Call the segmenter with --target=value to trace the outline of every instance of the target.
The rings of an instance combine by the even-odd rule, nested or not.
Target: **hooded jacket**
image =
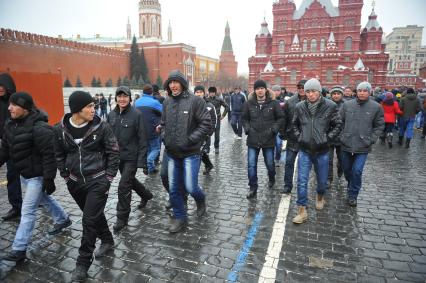
[[[9,99],[12,94],[16,92],[16,87],[14,82],[12,78],[9,74],[5,73],[1,73],[3,74],[0,74],[0,86],[3,86],[5,89],[5,95],[0,97],[0,137],[1,139],[6,120],[10,118],[10,115],[8,109],[9,103]]]
[[[178,71],[172,71],[169,76],[164,85],[169,97],[163,102],[163,114],[161,120],[161,128],[163,133],[165,148],[168,154],[175,158],[184,158],[196,154],[200,154],[202,144],[211,132],[211,119],[205,103],[204,99],[196,96],[188,91],[188,84],[183,74]],[[182,86],[182,91],[178,96],[173,96],[168,84],[173,80],[179,82]]]
[[[70,119],[72,115],[68,113],[63,118],[61,122],[55,125],[54,129],[55,133],[55,149],[57,165],[61,175],[64,179],[68,177],[74,181],[86,183],[88,181],[106,175],[111,177],[115,176],[118,170],[120,159],[118,142],[110,126],[105,122],[101,121],[100,117],[95,115],[90,127],[86,133],[82,141],[79,145],[75,142],[65,123],[66,119]]]
[[[416,115],[421,109],[421,104],[415,93],[407,93],[401,100],[400,108],[403,113],[403,118],[414,118]]]
[[[266,93],[265,101],[263,104],[259,104],[255,94],[250,95],[247,103],[245,103],[243,107],[242,118],[243,127],[245,131],[246,135],[248,135],[246,142],[248,147],[261,148],[267,148],[274,147],[276,136],[280,130],[285,128],[284,116],[279,104],[276,100],[272,100],[268,90]]]
[[[27,179],[41,176],[45,179],[54,179],[56,175],[56,165],[55,154],[53,147],[54,134],[52,128],[48,123],[48,118],[45,113],[37,109],[33,109],[24,119],[12,119],[7,122],[5,126],[0,148],[0,166],[5,162],[9,160],[13,163],[15,168],[20,175]]]

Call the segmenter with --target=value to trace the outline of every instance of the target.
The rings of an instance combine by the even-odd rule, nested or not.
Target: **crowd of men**
[[[362,173],[368,154],[378,139],[392,147],[392,138],[396,122],[399,129],[398,143],[408,148],[412,139],[415,117],[424,107],[413,89],[407,89],[401,99],[391,91],[375,96],[368,81],[359,83],[354,94],[351,89],[336,86],[325,92],[318,79],[300,80],[297,85],[297,92],[292,95],[277,84],[269,89],[265,81],[257,80],[253,86],[254,92],[248,95],[237,88],[229,95],[221,96],[215,87],[209,87],[206,94],[204,86],[196,86],[193,93],[189,88],[187,78],[179,71],[172,71],[164,84],[168,98],[160,97],[157,86],[145,85],[141,96],[132,103],[132,91],[126,86],[117,87],[115,95],[116,106],[108,113],[103,110],[108,102],[103,96],[94,99],[88,92],[74,91],[68,101],[70,111],[53,127],[48,124],[48,115],[37,107],[31,95],[25,92],[17,92],[12,76],[0,73],[1,130],[0,165],[7,163],[8,196],[12,209],[2,218],[6,221],[20,216],[20,221],[11,250],[3,259],[17,262],[26,258],[26,252],[36,221],[35,213],[40,205],[44,206],[52,217],[54,225],[49,234],[54,236],[72,224],[68,214],[54,198],[56,171],[64,179],[70,194],[83,213],[82,223],[83,229],[77,264],[72,276],[73,281],[83,281],[94,258],[100,258],[114,248],[114,239],[104,214],[104,210],[112,180],[120,172],[116,218],[113,229],[117,233],[127,226],[129,218],[132,190],[141,198],[139,208],[143,208],[154,195],[136,177],[137,168],[141,168],[144,174],[160,174],[163,185],[169,196],[168,209],[173,209],[169,230],[172,234],[183,230],[187,224],[187,203],[189,195],[194,198],[196,205],[196,217],[203,217],[208,206],[205,193],[197,182],[201,163],[205,165],[204,174],[209,174],[215,166],[209,158],[210,144],[213,143],[215,155],[219,153],[221,121],[228,115],[237,143],[246,134],[248,185],[247,199],[256,199],[259,186],[257,173],[258,155],[262,152],[268,176],[268,188],[275,187],[276,169],[280,162],[282,142],[286,140],[283,193],[292,193],[294,168],[297,158],[297,213],[293,220],[296,225],[308,220],[308,184],[310,171],[313,165],[317,181],[315,206],[319,211],[325,207],[325,196],[333,179],[333,159],[337,157],[337,178],[344,176],[347,182],[347,204],[356,208],[358,195],[362,187]],[[157,169],[162,145],[164,146],[161,168]],[[97,237],[102,241],[100,247],[95,251]],[[97,115],[97,100],[102,111]],[[21,189],[26,190],[23,199]]]

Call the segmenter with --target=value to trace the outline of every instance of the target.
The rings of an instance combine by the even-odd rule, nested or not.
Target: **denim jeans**
[[[201,159],[200,155],[196,154],[183,158],[175,158],[169,155],[168,158],[168,168],[169,190],[170,201],[172,205],[175,218],[178,219],[186,219],[187,213],[184,207],[183,196],[181,190],[182,183],[183,183],[186,191],[188,193],[194,198],[196,202],[204,200],[205,196],[198,183],[198,176]]]
[[[27,249],[28,243],[32,234],[37,216],[37,209],[39,205],[43,205],[52,217],[55,224],[61,224],[68,220],[68,215],[59,204],[52,196],[48,195],[42,191],[42,187],[43,177],[38,177],[26,179],[21,176],[21,186],[25,191],[21,212],[21,219],[12,246],[13,250],[25,251]]]
[[[329,155],[330,153],[329,160],[329,166],[328,179],[330,182],[333,181],[334,173],[334,164],[333,166],[334,160],[334,152],[336,152],[337,162],[337,171],[338,177],[342,176],[343,173],[341,157],[341,146],[339,145],[331,145],[330,148]]]
[[[22,194],[19,174],[16,171],[12,163],[8,162],[7,163],[7,184],[8,198],[9,202],[12,206],[14,208],[20,211],[21,210],[22,202]]]
[[[274,157],[274,148],[258,148],[248,147],[247,159],[248,169],[248,174],[249,184],[250,190],[257,190],[258,186],[257,167],[259,151],[262,149],[264,160],[264,162],[268,172],[268,176],[270,180],[274,179],[276,174],[275,170]]]
[[[414,131],[413,129],[414,127],[415,118],[401,118],[399,128],[399,136],[404,136],[404,132],[407,139],[412,139]]]
[[[148,147],[147,162],[148,172],[151,173],[155,168],[155,161],[158,156],[160,153],[160,143],[161,145],[160,138],[158,137],[151,139],[148,140]]]
[[[328,170],[329,162],[329,153],[328,151],[324,153],[315,155],[309,154],[300,149],[297,167],[298,168],[297,191],[297,205],[302,206],[307,206],[308,200],[308,189],[309,175],[313,164],[317,179],[317,191],[316,189],[318,195],[323,195],[326,193],[327,187]]]
[[[345,177],[348,183],[348,199],[356,200],[360,190],[362,186],[362,175],[364,166],[367,159],[367,153],[353,153],[342,151],[342,164],[344,172]]]
[[[231,120],[230,122],[233,129],[234,133],[240,137],[242,136],[242,113],[240,112],[232,112],[231,116]]]
[[[291,190],[293,187],[293,182],[294,166],[298,151],[293,151],[287,148],[286,153],[285,169],[284,176],[284,185]]]
[[[281,139],[278,134],[276,137],[275,144],[275,160],[279,162],[281,158],[282,139]]]

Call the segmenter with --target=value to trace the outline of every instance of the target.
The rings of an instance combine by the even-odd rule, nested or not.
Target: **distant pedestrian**
[[[403,113],[400,121],[399,128],[399,137],[398,144],[401,145],[403,144],[404,136],[405,134],[405,148],[409,148],[411,139],[413,138],[414,132],[414,126],[415,118],[418,112],[421,111],[421,104],[417,97],[417,95],[413,88],[408,88],[405,96],[401,99],[400,108]]]
[[[385,124],[383,110],[381,106],[374,99],[370,99],[371,85],[367,82],[361,82],[357,87],[357,98],[344,103],[340,111],[343,124],[343,129],[340,137],[342,149],[342,164],[345,177],[348,183],[347,198],[348,204],[353,207],[357,206],[357,198],[362,186],[362,174],[368,153],[371,152],[371,147],[377,140],[383,132]]]
[[[154,84],[153,86],[152,84],[153,92],[153,97],[159,101],[161,105],[162,103],[163,105],[163,103],[165,99],[165,97],[164,97],[160,94],[160,90],[158,85]]]
[[[242,116],[243,106],[247,99],[244,93],[242,93],[239,87],[236,87],[230,97],[230,102],[231,120],[230,122],[234,132],[234,138],[241,141],[242,137],[243,126],[242,123]]]
[[[352,100],[354,97],[354,93],[351,87],[349,86],[347,86],[344,88],[343,101]]]
[[[225,102],[223,98],[219,96],[217,92],[217,88],[213,86],[212,86],[208,88],[208,96],[207,101],[211,103],[214,106],[216,113],[217,120],[214,135],[214,142],[215,154],[219,154],[220,134],[221,124],[221,120],[223,120],[228,113],[229,109],[229,105]],[[221,114],[221,109],[223,106],[224,110]]]
[[[106,120],[108,111],[107,112],[108,103],[107,99],[104,96],[102,92],[100,95],[99,101],[100,107],[100,115],[103,120]]]
[[[396,101],[392,92],[387,92],[384,99],[381,103],[384,113],[385,128],[383,133],[380,138],[382,144],[388,143],[389,148],[392,148],[393,144],[393,132],[395,125],[396,119],[396,115],[401,115],[403,114],[399,107],[398,103]]]
[[[284,106],[286,102],[285,95],[282,91],[282,89],[279,85],[275,85],[271,87],[272,92],[272,96],[279,104],[284,118]],[[275,148],[274,152],[275,160],[275,166],[278,167],[280,166],[281,158],[282,146],[282,142],[283,140],[281,139],[282,135],[278,134],[277,134],[275,142]]]

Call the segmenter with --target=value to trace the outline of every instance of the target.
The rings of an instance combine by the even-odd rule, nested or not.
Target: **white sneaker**
[[[234,139],[238,139],[238,135],[234,134]]]
[[[242,137],[238,136],[237,137],[236,139],[238,140],[242,140]]]

